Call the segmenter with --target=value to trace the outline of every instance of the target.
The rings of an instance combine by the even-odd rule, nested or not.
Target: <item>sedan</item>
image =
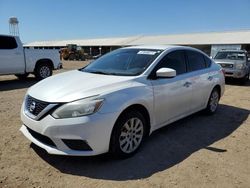
[[[119,49],[102,56],[84,68],[67,72],[53,76],[37,83],[28,90],[22,105],[21,116],[23,124],[19,130],[33,143],[46,150],[49,154],[83,156],[91,156],[109,152],[117,157],[124,158],[131,156],[136,153],[145,140],[153,131],[196,112],[203,110],[210,114],[215,113],[220,99],[224,92],[224,86],[225,82],[222,68],[201,51],[190,47],[174,46],[133,46]]]

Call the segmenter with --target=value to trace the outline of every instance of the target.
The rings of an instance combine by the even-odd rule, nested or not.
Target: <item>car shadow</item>
[[[0,81],[0,91],[7,91],[19,89],[27,88],[33,85],[38,82],[34,77],[29,77],[24,80],[13,79],[11,80],[4,80]]]
[[[182,162],[195,152],[201,149],[206,149],[212,152],[227,152],[227,148],[217,148],[210,146],[212,144],[232,134],[247,118],[250,112],[249,110],[221,104],[216,114],[211,116],[207,116],[200,112],[160,129],[152,134],[146,141],[137,154],[130,158],[122,160],[113,159],[107,154],[94,157],[75,157],[50,155],[32,143],[31,146],[34,150],[43,160],[63,173],[80,176],[84,176],[97,179],[114,180],[116,181],[131,180],[146,178],[156,173],[170,168]]]
[[[250,86],[250,80],[246,81],[246,83],[242,84],[240,80],[228,78],[227,79],[226,77],[225,82],[227,85],[232,85],[246,87]]]

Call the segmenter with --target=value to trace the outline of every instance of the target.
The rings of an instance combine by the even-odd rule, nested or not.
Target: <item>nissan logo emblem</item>
[[[36,102],[34,101],[33,101],[30,106],[29,109],[30,112],[33,112],[35,110],[36,106]]]

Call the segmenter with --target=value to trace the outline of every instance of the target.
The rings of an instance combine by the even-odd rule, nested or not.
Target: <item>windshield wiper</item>
[[[110,75],[110,73],[101,71],[89,71],[89,73],[100,74],[106,75]]]
[[[135,76],[130,74],[129,74],[121,72],[122,73],[118,72],[120,73],[110,72],[106,72],[98,70],[94,71],[96,70],[86,70],[82,69],[81,71],[95,74],[109,75],[120,76]]]

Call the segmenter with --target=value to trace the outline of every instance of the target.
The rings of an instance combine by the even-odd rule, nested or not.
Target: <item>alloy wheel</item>
[[[211,112],[217,111],[216,110],[218,105],[219,99],[219,95],[217,91],[215,90],[212,94],[210,98],[210,108]]]
[[[144,127],[142,121],[138,118],[135,117],[130,119],[123,125],[121,129],[121,133],[119,139],[120,149],[125,153],[131,153],[137,149],[140,145],[143,137],[144,131]]]
[[[46,78],[50,76],[51,72],[50,74],[50,68],[46,66],[42,66],[44,67],[41,67],[40,71],[40,75],[42,78]]]

